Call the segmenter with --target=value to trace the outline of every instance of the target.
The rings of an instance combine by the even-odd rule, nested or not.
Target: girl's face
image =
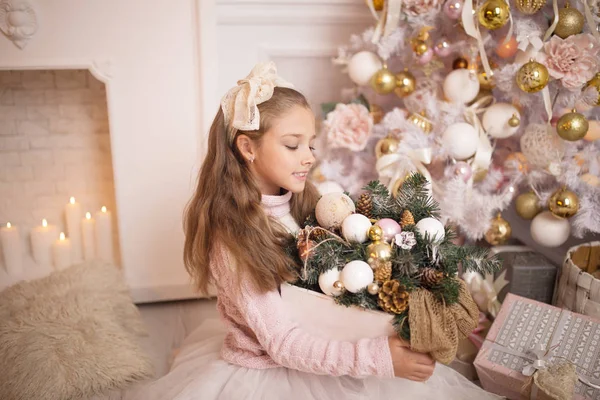
[[[250,164],[251,170],[257,180],[262,193],[268,195],[279,195],[282,189],[298,194],[304,190],[307,177],[310,170],[315,161],[313,145],[316,136],[315,129],[315,118],[311,110],[301,106],[295,106],[287,113],[277,119],[269,130],[265,132],[259,146],[252,146],[254,162]]]

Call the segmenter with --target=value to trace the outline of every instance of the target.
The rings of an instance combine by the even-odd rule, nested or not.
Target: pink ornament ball
[[[434,51],[430,48],[418,58],[418,62],[422,65],[424,65],[428,63],[433,59]]]
[[[443,37],[439,39],[434,48],[435,54],[440,57],[446,57],[452,54],[453,49],[452,46],[445,37]]]
[[[383,230],[383,237],[386,242],[390,242],[395,235],[401,233],[402,229],[398,222],[392,219],[388,218],[384,218],[379,220],[376,224]]]
[[[466,183],[471,177],[473,173],[472,168],[468,163],[463,161],[457,162],[449,168],[450,172],[450,176],[459,177]]]
[[[447,0],[443,7],[443,10],[447,17],[454,20],[458,19],[461,17],[463,6],[463,1],[461,0]]]

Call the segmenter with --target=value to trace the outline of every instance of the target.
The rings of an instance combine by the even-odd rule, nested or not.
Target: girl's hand
[[[393,363],[394,371],[394,376],[421,382],[425,381],[434,373],[435,361],[429,355],[412,351],[408,348],[408,344],[396,336],[390,336],[388,340]]]

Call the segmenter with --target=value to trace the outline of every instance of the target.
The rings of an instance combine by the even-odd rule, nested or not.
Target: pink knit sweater
[[[224,360],[247,368],[262,369],[282,366],[310,373],[339,376],[348,375],[357,377],[375,375],[382,377],[393,377],[393,367],[387,337],[383,336],[375,339],[362,339],[355,343],[326,339],[309,334],[290,319],[278,291],[260,293],[251,283],[249,279],[237,275],[235,261],[224,246],[216,244],[211,262],[211,270],[216,282],[218,293],[218,309],[228,328],[221,353]],[[291,231],[298,228],[290,213],[290,205],[291,191],[282,196],[263,196],[262,204],[267,214],[275,218]],[[242,282],[240,291],[237,282],[238,277]]]

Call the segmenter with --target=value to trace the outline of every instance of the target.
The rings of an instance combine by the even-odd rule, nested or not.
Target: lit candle
[[[91,216],[90,212],[87,212],[85,218],[81,222],[82,231],[83,247],[83,254],[84,260],[89,261],[95,259],[95,221]]]
[[[58,240],[55,241],[52,247],[53,259],[54,265],[56,269],[60,270],[68,267],[72,265],[72,250],[70,240],[66,238],[64,233],[61,232]]]
[[[43,218],[42,225],[32,229],[31,234],[32,253],[35,260],[38,264],[46,266],[51,265],[52,249],[52,244],[56,237],[56,229],[53,225],[48,225],[47,220]]]
[[[0,239],[2,246],[2,250],[5,268],[9,275],[14,276],[19,276],[22,271],[22,244],[18,228],[12,225],[9,221],[5,227],[0,228]]]
[[[82,219],[82,212],[81,205],[75,201],[75,197],[71,197],[65,208],[66,227],[72,250],[72,258],[73,262],[80,262],[82,259],[82,229],[81,225]]]
[[[100,211],[96,213],[95,235],[96,245],[96,255],[100,260],[111,263],[114,262],[113,251],[112,226],[111,214],[104,205]]]

